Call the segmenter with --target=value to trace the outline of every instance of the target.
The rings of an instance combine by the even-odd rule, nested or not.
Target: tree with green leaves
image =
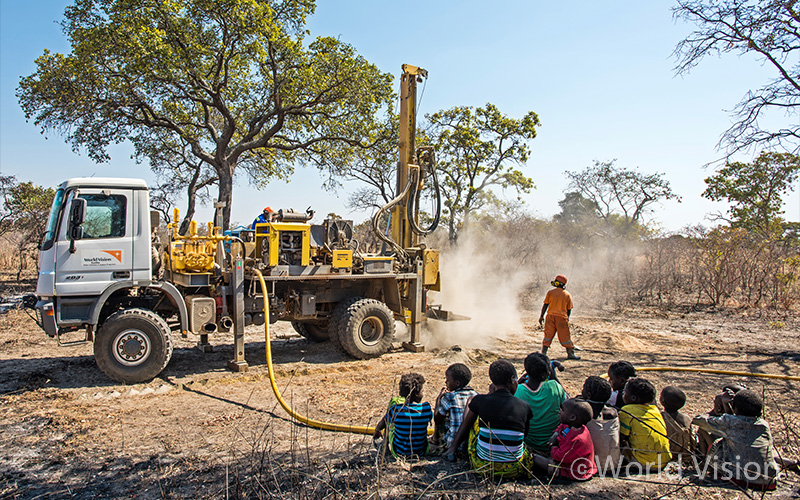
[[[55,193],[52,188],[45,188],[29,182],[19,183],[14,176],[3,176],[0,180],[0,195],[2,195],[2,207],[0,207],[0,234],[15,246],[18,260],[17,280],[20,280],[22,271],[26,266],[27,258],[30,254],[35,261],[39,256],[35,251],[44,232],[49,212]]]
[[[619,168],[614,165],[616,160],[602,162],[595,160],[594,165],[578,172],[566,171],[569,182],[569,189],[578,194],[596,207],[599,215],[608,223],[621,224],[623,231],[632,230],[642,223],[645,216],[651,211],[654,204],[673,199],[680,202],[681,198],[673,192],[670,184],[661,173],[645,174],[635,170]]]
[[[562,211],[554,216],[554,221],[562,223],[583,223],[600,217],[600,212],[597,203],[585,197],[579,192],[566,192],[563,200],[557,202]]]
[[[757,89],[748,91],[734,109],[735,122],[722,137],[719,145],[727,148],[729,155],[741,150],[747,150],[759,145],[780,146],[796,154],[800,148],[800,6],[796,0],[679,0],[673,17],[695,24],[696,29],[676,46],[674,53],[679,61],[675,69],[678,74],[686,74],[707,56],[728,53],[754,56],[764,65],[774,70],[774,79]],[[761,126],[770,110],[786,115],[785,126],[765,129]]]
[[[314,165],[325,171],[335,172],[350,162],[354,148],[366,146],[362,139],[369,136],[377,116],[392,102],[392,78],[361,57],[352,46],[327,36],[307,41],[306,19],[316,8],[313,0],[78,0],[66,10],[62,25],[71,45],[70,54],[45,53],[36,60],[36,72],[22,79],[16,93],[26,116],[43,129],[63,133],[75,150],[83,149],[95,161],[109,161],[108,145],[130,140],[137,158],[149,158],[151,141],[165,139],[184,146],[196,158],[212,167],[218,179],[219,200],[227,204],[223,214],[225,228],[229,225],[234,178],[243,170],[257,186],[298,165]]]
[[[714,175],[705,180],[707,187],[702,196],[714,201],[726,201],[732,204],[728,212],[730,218],[723,218],[733,226],[758,232],[762,236],[780,235],[783,231],[782,207],[784,195],[793,190],[792,183],[797,179],[800,172],[800,156],[785,153],[763,152],[751,163],[733,162],[727,164]]]
[[[436,149],[437,169],[443,199],[442,220],[448,226],[448,237],[452,243],[457,240],[459,230],[467,225],[470,215],[487,207],[500,204],[500,200],[493,188],[512,189],[519,193],[529,192],[534,186],[533,180],[525,176],[520,169],[525,165],[530,152],[528,141],[536,137],[536,127],[541,124],[535,112],[529,112],[521,119],[511,118],[501,113],[495,105],[488,103],[483,107],[456,107],[426,115],[429,124],[426,130],[427,136]]]

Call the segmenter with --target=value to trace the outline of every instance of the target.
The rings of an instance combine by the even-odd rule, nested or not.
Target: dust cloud
[[[469,321],[444,322],[428,321],[423,332],[423,343],[430,348],[446,348],[456,344],[466,348],[491,348],[497,339],[507,338],[510,334],[527,332],[537,347],[541,340],[541,330],[530,330],[536,323],[545,293],[551,288],[550,283],[557,274],[565,274],[568,278],[567,290],[572,293],[575,306],[572,317],[589,316],[611,310],[629,298],[636,287],[636,269],[641,267],[642,247],[630,239],[600,234],[591,226],[567,228],[525,214],[503,218],[497,217],[479,227],[473,227],[462,233],[456,245],[446,249],[446,243],[432,246],[442,248],[440,263],[442,291],[429,294],[429,302],[442,304],[443,309],[471,317]]]
[[[471,317],[465,321],[442,322],[434,320],[428,321],[423,332],[423,343],[430,348],[444,348],[456,345],[469,348],[489,348],[493,346],[495,339],[506,337],[509,333],[522,331],[522,316],[520,308],[520,296],[530,277],[528,271],[504,269],[500,254],[489,247],[480,244],[478,239],[465,236],[459,240],[458,245],[442,252],[440,266],[442,290],[429,294],[429,302],[441,304],[442,308],[456,314]]]

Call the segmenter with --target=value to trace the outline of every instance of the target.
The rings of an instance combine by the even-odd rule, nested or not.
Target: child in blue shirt
[[[381,438],[384,430],[388,430],[386,441],[393,456],[424,455],[428,450],[427,431],[428,423],[433,419],[433,413],[429,402],[421,402],[425,380],[421,374],[415,373],[403,374],[400,380],[399,387],[400,397],[392,398],[387,412],[375,428],[373,439],[377,440]]]

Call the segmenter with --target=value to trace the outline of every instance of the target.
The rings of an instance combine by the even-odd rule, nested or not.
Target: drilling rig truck
[[[45,334],[60,340],[65,333],[85,331],[82,342],[92,342],[96,363],[105,374],[118,382],[135,383],[150,380],[163,370],[172,356],[171,332],[199,336],[199,346],[209,346],[208,337],[218,332],[233,332],[234,354],[228,368],[237,371],[247,371],[244,349],[244,327],[282,320],[291,322],[297,332],[312,341],[328,341],[355,358],[365,359],[382,355],[393,345],[396,319],[406,324],[411,336],[404,349],[421,352],[421,327],[426,318],[457,319],[453,315],[427,303],[427,292],[440,288],[439,251],[426,247],[421,239],[435,228],[440,208],[438,189],[433,189],[439,208],[430,227],[419,227],[419,200],[426,182],[437,188],[433,149],[415,146],[416,85],[428,76],[426,70],[405,64],[401,78],[399,154],[396,197],[377,211],[372,220],[373,230],[383,243],[382,252],[365,254],[353,236],[353,221],[329,218],[318,224],[309,223],[313,214],[282,210],[270,221],[234,233],[221,231],[221,206],[217,206],[216,224],[209,222],[206,230],[192,220],[187,235],[179,234],[177,209],[163,245],[156,233],[160,214],[150,210],[148,188],[143,180],[115,178],[73,178],[58,186],[40,248],[40,267],[36,295],[27,301],[35,310]],[[266,294],[260,289],[256,274],[262,274],[267,286]],[[389,227],[385,234],[377,226],[388,217]]]

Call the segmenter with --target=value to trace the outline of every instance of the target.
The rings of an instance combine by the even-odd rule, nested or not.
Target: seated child
[[[531,353],[526,358],[524,362],[527,377],[516,389],[515,396],[528,404],[536,418],[531,421],[525,437],[525,444],[534,451],[547,456],[551,448],[548,442],[559,423],[559,410],[561,405],[567,398],[566,392],[557,380],[552,378],[554,372],[546,355],[539,353]]]
[[[584,383],[581,397],[591,405],[593,412],[593,418],[585,425],[590,433],[594,447],[596,464],[601,473],[614,471],[620,463],[621,456],[619,446],[620,423],[618,416],[618,411],[614,408],[605,404],[613,391],[609,382],[598,376],[589,376]]]
[[[652,383],[639,377],[633,377],[626,383],[622,396],[625,405],[621,408],[619,416],[620,421],[621,449],[625,457],[629,460],[637,462],[649,469],[661,469],[671,460],[670,445],[667,437],[665,423],[655,403],[656,390]]]
[[[441,391],[436,401],[434,419],[435,430],[432,444],[442,444],[445,448],[451,445],[460,426],[463,418],[463,414],[469,399],[478,393],[468,385],[472,377],[471,372],[467,366],[461,363],[456,363],[449,366],[445,373],[446,386]]]
[[[399,385],[400,398],[392,398],[387,412],[376,427],[373,436],[376,440],[382,437],[382,431],[388,428],[388,435],[386,441],[393,456],[423,455],[427,450],[427,427],[433,416],[432,410],[428,402],[421,403],[425,381],[423,375],[416,373],[408,373],[401,377]]]
[[[712,409],[708,416],[720,416],[726,414],[733,414],[733,410],[731,407],[731,403],[735,394],[746,387],[736,383],[723,386],[721,393],[715,396]],[[698,450],[700,454],[705,455],[708,451],[713,443],[717,438],[702,428],[698,428],[697,433]]]
[[[540,455],[534,455],[534,462],[537,468],[553,473],[557,471],[561,477],[576,480],[587,480],[597,473],[594,457],[595,453],[590,433],[585,424],[592,419],[592,406],[587,402],[580,399],[568,399],[563,404],[559,413],[560,425],[556,428],[555,439],[550,454],[552,458],[548,458]]]
[[[532,464],[531,458],[523,443],[532,415],[530,406],[512,395],[517,387],[517,374],[513,364],[506,360],[501,359],[492,363],[489,368],[489,375],[494,391],[487,394],[480,394],[473,397],[468,404],[464,414],[462,423],[452,443],[443,456],[447,460],[455,460],[455,453],[459,446],[468,438],[468,453],[472,467],[478,472],[499,477],[515,478],[527,476]]]
[[[636,371],[634,367],[630,362],[621,360],[610,365],[608,371],[608,379],[613,391],[607,402],[609,406],[619,409],[625,404],[622,400],[621,395],[627,381],[631,378],[636,377]]]
[[[708,455],[711,464],[721,479],[729,479],[741,486],[762,488],[771,490],[775,488],[775,479],[778,473],[771,433],[768,423],[762,418],[763,403],[757,394],[742,388],[731,399],[734,415],[726,414],[719,416],[703,415],[694,418],[691,423],[717,437]]]
[[[686,397],[685,393],[675,386],[667,386],[662,391],[660,397],[660,402],[664,409],[661,414],[666,426],[667,434],[670,441],[670,451],[674,459],[679,462],[690,463],[696,447],[694,438],[691,433],[691,419],[686,415],[678,411],[686,404]]]

